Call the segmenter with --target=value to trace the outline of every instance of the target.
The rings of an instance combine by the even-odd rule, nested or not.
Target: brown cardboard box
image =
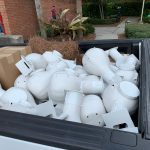
[[[20,56],[22,55],[26,55],[30,53],[31,53],[31,52],[30,48],[26,47],[22,48],[24,47],[3,47],[5,48],[0,48],[0,82],[3,88],[6,89],[7,89],[13,86],[14,84],[14,82],[17,77],[20,73],[18,69],[16,68],[15,64],[20,60]]]
[[[31,53],[31,48],[28,46],[10,46],[6,47],[0,48],[0,54],[3,53],[8,53],[17,52],[17,50],[20,54],[21,55],[26,55]]]

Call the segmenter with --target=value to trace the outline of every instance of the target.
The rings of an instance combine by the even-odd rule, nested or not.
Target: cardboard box
[[[31,49],[28,47],[2,47],[4,48],[0,48],[0,82],[3,88],[6,89],[7,89],[13,86],[14,84],[14,82],[20,73],[16,66],[14,65],[21,59],[21,55],[25,55],[24,56],[30,53],[31,53]]]
[[[19,52],[21,56],[22,55],[26,55],[25,56],[28,54],[32,53],[31,48],[28,46],[10,46],[6,47],[0,48],[0,54],[4,53],[8,53]]]

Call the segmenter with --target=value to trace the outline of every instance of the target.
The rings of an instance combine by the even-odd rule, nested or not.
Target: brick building
[[[36,11],[34,0],[0,0],[0,10],[3,20],[4,25],[6,32],[6,34],[16,34],[23,35],[25,39],[27,39],[31,36],[35,35],[39,28]],[[76,14],[76,2],[79,0],[41,0],[42,7],[43,13],[43,17],[44,21],[48,21],[49,18],[50,20],[52,6],[55,5],[56,7],[57,12],[61,9],[69,8],[70,9],[70,13],[68,14],[68,18],[73,18]]]

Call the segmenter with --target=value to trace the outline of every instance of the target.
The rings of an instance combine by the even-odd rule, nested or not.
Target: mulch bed
[[[125,34],[118,34],[118,39],[127,39],[127,38]]]
[[[56,41],[48,41],[40,37],[34,36],[36,37],[31,38],[29,41],[28,45],[31,47],[32,51],[32,52],[41,53],[41,54],[45,52],[46,51],[51,51],[56,50],[63,54],[64,58],[67,59],[72,59],[72,60],[76,58],[79,55],[78,44],[76,41],[62,41],[64,42]]]
[[[90,34],[86,36],[84,36],[83,40],[82,38],[83,42],[85,40],[95,40],[96,36],[95,34]]]

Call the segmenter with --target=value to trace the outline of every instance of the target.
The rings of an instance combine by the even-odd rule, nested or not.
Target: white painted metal
[[[40,69],[41,70],[38,70],[34,72],[31,74],[29,80],[28,78],[27,86],[30,92],[38,99],[42,101],[48,99],[48,88],[50,79],[53,73],[54,73],[52,69],[52,71],[44,71]]]
[[[133,122],[130,116],[128,111],[126,109],[122,109],[122,110],[115,111],[105,114],[101,115],[103,116],[103,119],[107,128],[120,129],[120,125],[124,125],[123,124],[125,125],[124,128],[133,128],[135,127]]]
[[[83,100],[84,95],[81,93],[77,91],[67,91],[65,99],[64,107],[63,112],[58,119],[61,119],[69,121],[77,122],[81,123],[80,116],[80,107]]]
[[[87,95],[89,96],[85,96],[82,103],[81,108],[81,119],[82,123],[98,126],[102,126],[100,127],[104,126],[104,122],[102,116],[102,114],[105,114],[106,112],[103,104],[101,98],[95,95]]]
[[[119,48],[117,47],[115,47],[109,50],[109,54],[113,60],[117,62],[118,60],[123,58],[123,56],[119,53],[117,49]]]
[[[75,74],[75,75],[79,77],[83,75],[88,75],[88,74],[83,67],[84,66],[78,65],[74,68]]]
[[[49,63],[46,69],[48,71],[54,69],[58,71],[62,71],[66,69],[67,67],[68,69],[68,67],[67,63],[63,61],[58,61],[60,62],[50,63]]]
[[[22,75],[27,76],[32,72],[35,70],[33,69],[35,69],[33,64],[29,62],[22,56],[21,55],[21,60],[19,61],[15,64],[18,69],[21,73]]]
[[[7,105],[18,105],[26,107],[32,107],[36,105],[34,99],[30,93],[28,91],[21,88],[19,88],[13,87],[9,89],[1,96],[0,101],[2,105],[2,106],[6,104]]]
[[[85,76],[85,80],[84,78],[82,82],[81,80],[81,85],[80,87],[81,91],[85,94],[102,94],[102,93],[104,90],[105,86],[103,80],[103,79],[93,75],[91,75],[86,77]]]
[[[129,112],[131,114],[137,109],[138,105],[138,101],[137,99],[140,93],[139,89],[136,86],[136,85],[130,82],[126,81],[123,81],[118,84],[120,85],[109,85],[104,91],[102,95],[104,105],[108,113],[109,112],[113,111],[113,109],[118,110],[123,109],[121,108],[126,108]]]
[[[90,74],[97,75],[97,76],[101,76],[104,80],[105,81],[110,84],[112,84],[121,81],[121,78],[119,76],[115,75],[115,74],[110,68],[110,63],[109,59],[107,55],[104,51],[104,50],[97,48],[92,48],[88,50],[83,57],[83,65],[86,71]]]
[[[75,76],[74,72],[71,71],[73,70],[68,70],[64,71],[54,73],[50,80],[49,85],[48,91],[50,99],[54,100],[52,101],[60,102],[64,102],[66,93],[65,91],[72,90],[78,90],[79,92],[80,88],[80,80],[79,78]]]
[[[118,70],[116,73],[117,75],[121,77],[123,81],[129,81],[137,85],[138,83],[138,74],[136,70],[130,71],[122,70]]]
[[[118,59],[116,62],[116,66],[121,69],[124,70],[128,71],[132,71],[138,69],[139,65],[140,65],[139,60],[135,57],[136,56],[132,54],[132,55],[122,57],[124,58],[122,59]]]
[[[62,55],[62,54],[57,51],[47,51],[43,53],[43,55],[44,59],[48,62],[46,63],[55,63],[60,61],[63,56]]]
[[[46,68],[47,64],[47,63],[41,54],[33,53],[30,54],[25,57],[26,60],[32,64],[33,64],[34,68],[37,69]]]
[[[116,65],[115,63],[111,63],[110,66],[111,70],[116,73],[119,69]]]
[[[23,88],[23,89],[27,89],[27,81],[29,78],[29,76],[19,75],[15,81],[14,83],[14,87]]]
[[[129,55],[125,55],[125,56],[119,53],[117,49],[118,49],[118,47],[114,47],[116,48],[113,48],[109,50],[109,54],[111,57],[111,58],[115,60],[116,64],[117,67],[123,70],[130,71],[134,71],[132,70],[138,69],[139,65],[140,65],[139,60],[135,57],[136,56],[132,54],[128,56]]]
[[[0,147],[1,147],[0,149],[3,150],[64,150],[62,149],[53,147],[39,144],[34,143],[21,140],[13,139],[14,138],[9,138],[4,136],[0,136]]]
[[[62,59],[62,62],[63,60],[66,64],[67,62],[67,64],[70,69],[74,69],[76,66],[76,62],[77,61],[73,60]]]

